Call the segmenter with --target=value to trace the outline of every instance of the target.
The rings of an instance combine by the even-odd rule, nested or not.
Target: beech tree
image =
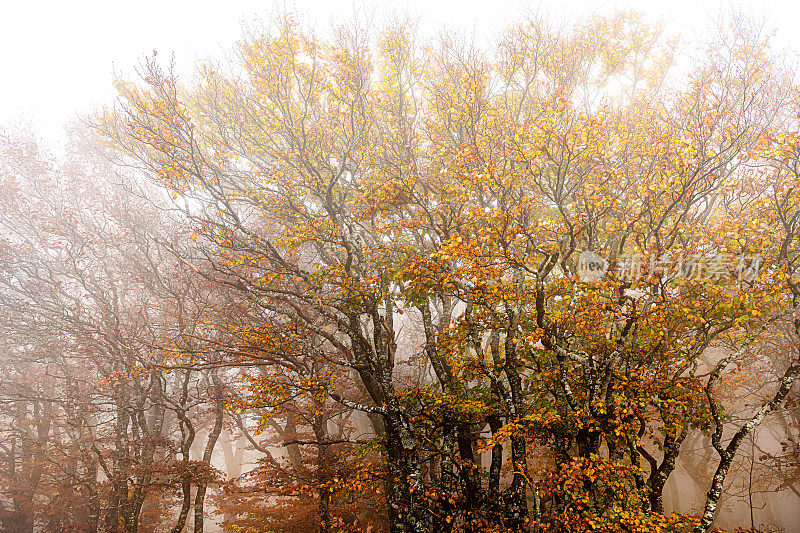
[[[143,84],[120,83],[121,103],[101,127],[144,171],[170,191],[204,246],[202,257],[213,264],[203,276],[241,293],[263,312],[264,334],[289,344],[273,365],[290,365],[297,350],[324,359],[326,374],[314,375],[283,394],[325,395],[344,407],[369,414],[385,454],[388,511],[391,531],[655,529],[686,526],[686,518],[664,516],[661,494],[689,431],[709,431],[720,460],[697,531],[709,529],[729,466],[743,438],[787,397],[799,369],[796,344],[787,353],[785,371],[773,396],[743,425],[727,433],[717,385],[722,376],[793,310],[796,304],[794,166],[797,92],[759,34],[742,22],[722,34],[688,78],[669,77],[673,46],[635,16],[618,15],[559,32],[536,20],[510,27],[489,54],[450,36],[424,46],[412,29],[397,24],[372,33],[357,24],[336,27],[330,39],[320,39],[287,16],[241,42],[236,66],[205,65],[194,88],[181,86],[170,69],[149,58],[142,67]],[[397,339],[404,315],[418,317],[418,341],[410,349],[424,358],[431,372],[416,382],[401,370]],[[600,253],[611,272],[587,284],[576,276],[581,251]],[[725,357],[704,363],[703,356],[714,347],[731,347]],[[491,453],[490,469],[482,476],[481,453]]]
[[[217,479],[209,461],[222,425],[224,395],[214,372],[191,369],[175,374],[168,371],[192,356],[192,351],[209,349],[192,341],[197,335],[188,329],[202,327],[202,313],[208,297],[198,295],[197,278],[188,280],[173,257],[157,247],[152,232],[166,221],[150,203],[137,198],[117,180],[117,169],[96,151],[103,149],[92,133],[77,127],[67,154],[59,158],[45,152],[30,134],[4,132],[0,138],[4,179],[0,227],[3,253],[0,262],[0,309],[2,313],[3,381],[0,390],[3,421],[0,488],[14,507],[0,516],[5,531],[138,531],[171,522],[173,488],[187,482],[197,489],[193,497],[195,531],[202,531],[204,491],[208,482]],[[215,413],[203,454],[189,462],[187,430],[202,420],[201,410],[210,406]]]
[[[41,461],[77,465],[70,472],[73,501],[86,497],[91,531],[135,531],[141,527],[202,531],[211,506],[227,530],[415,532],[710,531],[742,445],[754,458],[757,426],[777,412],[786,419],[787,453],[769,458],[791,480],[796,429],[781,406],[796,399],[800,359],[800,197],[800,95],[790,62],[772,49],[760,26],[733,16],[704,49],[692,53],[635,14],[622,13],[559,27],[532,17],[507,27],[483,48],[455,32],[426,40],[408,19],[377,27],[356,19],[319,34],[285,14],[243,36],[229,61],[200,63],[195,80],[180,79],[172,64],[146,57],[135,80],[118,80],[119,101],[93,119],[106,159],[92,172],[118,175],[118,188],[90,187],[85,177],[68,187],[46,163],[21,173],[56,180],[45,191],[24,186],[17,166],[2,188],[28,203],[3,215],[2,275],[3,343],[33,364],[4,366],[3,415],[12,429],[3,436],[4,490],[14,509],[1,518],[31,531],[45,522],[37,497],[57,498],[41,484],[59,477]],[[666,514],[663,492],[690,444],[707,440],[710,470],[701,513]],[[222,432],[241,436],[256,464],[205,499],[221,479],[212,462]],[[108,201],[86,202],[89,191],[108,193]],[[62,211],[52,194],[72,190]],[[762,376],[757,392],[749,385],[755,372]]]

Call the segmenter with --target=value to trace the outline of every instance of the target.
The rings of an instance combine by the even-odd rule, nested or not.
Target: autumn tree
[[[141,172],[169,193],[194,243],[166,243],[162,246],[203,279],[244,299],[257,323],[245,327],[247,351],[225,350],[216,366],[252,365],[268,376],[261,400],[283,408],[280,417],[312,400],[326,418],[314,440],[320,454],[331,429],[331,414],[345,409],[364,414],[380,442],[390,531],[647,531],[694,526],[698,532],[710,529],[728,471],[741,443],[789,395],[799,370],[797,334],[797,88],[757,27],[735,18],[686,74],[670,67],[679,48],[634,14],[620,14],[560,29],[534,19],[509,27],[489,50],[452,35],[424,42],[411,26],[398,23],[373,31],[359,23],[339,25],[324,39],[285,15],[263,30],[245,35],[232,65],[203,64],[195,84],[181,84],[171,66],[145,59],[138,82],[119,81],[120,104],[98,119],[98,127],[122,153],[118,161]],[[740,425],[729,421],[719,385],[742,369],[738,363],[788,319],[793,329],[774,390]],[[701,518],[663,515],[662,493],[688,434],[707,432],[719,459]],[[582,252],[592,252],[605,275],[589,281],[581,277]],[[412,342],[400,342],[403,328],[413,329]]]
[[[208,301],[192,272],[189,277],[173,257],[159,248],[157,240],[169,238],[164,217],[121,183],[117,170],[101,152],[105,149],[86,128],[75,128],[67,153],[60,158],[46,153],[31,134],[3,132],[0,143],[3,155],[2,208],[0,212],[0,308],[2,312],[3,381],[0,391],[4,430],[0,444],[2,467],[0,486],[13,507],[1,517],[6,531],[146,531],[171,522],[173,489],[182,472],[192,472],[195,532],[202,529],[204,492],[208,481],[216,478],[209,460],[221,428],[224,397],[214,372],[191,369],[177,375],[168,370],[208,347],[189,342],[196,336],[189,328],[202,328],[202,313]],[[187,441],[176,438],[187,426],[198,423],[209,406],[214,413],[204,452],[188,465],[176,456]]]

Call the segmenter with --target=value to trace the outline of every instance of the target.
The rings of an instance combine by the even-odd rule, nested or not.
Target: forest
[[[13,533],[96,532],[366,533],[767,532],[800,530],[800,98],[796,58],[775,46],[770,32],[751,18],[730,13],[702,46],[689,45],[633,12],[622,12],[565,23],[527,15],[483,43],[462,32],[424,33],[411,17],[340,19],[321,29],[285,11],[245,29],[224,60],[198,60],[191,74],[179,73],[173,58],[155,51],[136,63],[136,76],[116,78],[117,99],[71,125],[66,146],[54,149],[24,126],[0,128],[0,530]]]

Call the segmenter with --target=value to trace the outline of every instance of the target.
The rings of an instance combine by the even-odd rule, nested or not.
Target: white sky
[[[324,25],[332,18],[353,13],[353,0],[298,0],[294,2],[242,0],[127,0],[74,1],[0,0],[0,124],[29,123],[49,141],[59,141],[63,125],[82,113],[113,100],[112,75],[113,70],[129,74],[140,58],[156,49],[167,58],[174,51],[180,70],[188,73],[197,58],[221,55],[241,34],[242,22],[266,15],[277,5],[286,4]],[[555,0],[536,2],[493,0],[412,0],[389,2],[362,1],[354,5],[378,6],[378,13],[394,10],[419,15],[425,31],[434,32],[439,25],[456,25],[479,33],[490,32],[512,19],[527,5],[548,12],[559,18],[580,16],[587,13],[636,8],[654,19],[662,19],[676,31],[690,35],[708,28],[712,17],[730,3],[710,0],[660,0],[651,2],[630,0]],[[800,52],[800,2],[796,0],[750,0],[736,3],[778,28],[780,44]]]

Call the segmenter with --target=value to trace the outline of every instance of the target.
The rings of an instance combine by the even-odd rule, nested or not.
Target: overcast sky
[[[39,134],[51,140],[59,138],[63,125],[79,114],[111,101],[115,95],[111,85],[113,72],[129,73],[140,58],[156,49],[162,55],[174,53],[181,69],[188,72],[195,59],[220,55],[240,36],[242,23],[266,14],[277,5],[285,4],[323,24],[335,17],[352,13],[354,1],[325,0],[285,2],[245,0],[186,0],[82,1],[0,0],[0,125],[22,121],[31,123]],[[561,18],[620,9],[637,8],[653,20],[662,19],[675,31],[690,35],[709,27],[711,18],[729,3],[707,0],[618,1],[566,0],[531,2],[492,0],[415,0],[388,2],[370,2],[366,0],[355,5],[379,5],[379,13],[393,9],[418,15],[426,31],[433,31],[443,23],[486,34],[510,21],[528,5]],[[782,44],[800,52],[800,3],[796,0],[755,0],[736,2],[778,28]]]

